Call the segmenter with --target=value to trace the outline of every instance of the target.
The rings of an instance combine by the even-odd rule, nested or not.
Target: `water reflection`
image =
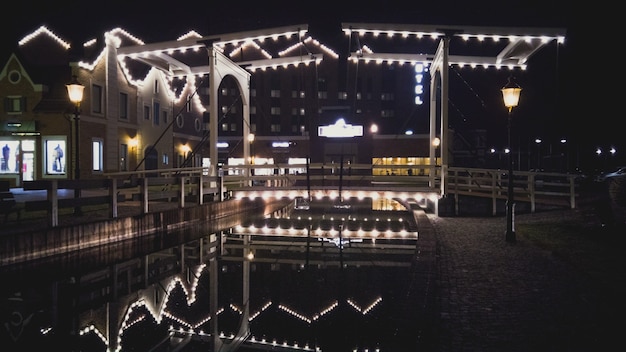
[[[154,244],[168,241],[152,238],[151,245],[134,243],[135,257],[77,277],[59,274],[46,280],[45,289],[33,285],[7,295],[3,307],[4,328],[1,336],[4,347],[26,350],[44,344],[79,351],[206,351],[214,348],[211,334],[214,328],[227,346],[246,323],[251,335],[236,350],[245,351],[280,348],[285,350],[330,351],[377,351],[418,345],[421,320],[415,318],[423,313],[424,286],[416,284],[416,273],[420,275],[417,228],[409,211],[374,211],[371,201],[354,202],[351,207],[334,207],[331,203],[311,201],[309,209],[278,212],[268,217],[242,218],[239,225],[156,251]],[[63,272],[63,265],[51,271]],[[211,272],[216,273],[217,279],[212,281]],[[117,251],[110,247],[99,251]],[[66,257],[62,262],[74,262]]]

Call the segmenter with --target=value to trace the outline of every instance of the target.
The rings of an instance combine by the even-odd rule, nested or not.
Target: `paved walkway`
[[[429,216],[435,229],[437,241],[439,325],[437,351],[525,351],[598,351],[617,350],[623,343],[621,336],[626,319],[626,307],[624,300],[626,281],[611,282],[604,286],[582,275],[578,270],[551,253],[533,245],[517,230],[517,243],[511,244],[504,241],[506,223],[504,217],[470,218],[457,217],[443,218]],[[543,222],[556,220],[566,222],[585,214],[579,210],[558,210],[542,213],[516,215],[516,223]]]

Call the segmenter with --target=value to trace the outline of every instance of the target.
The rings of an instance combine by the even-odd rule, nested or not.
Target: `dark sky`
[[[624,139],[617,128],[607,128],[601,120],[616,121],[596,113],[589,117],[590,109],[583,104],[594,99],[579,99],[581,88],[585,89],[584,96],[592,97],[594,92],[582,83],[593,73],[581,74],[576,58],[590,49],[581,50],[583,23],[573,16],[585,9],[573,9],[571,0],[537,1],[395,1],[365,2],[323,1],[260,1],[256,2],[228,1],[198,0],[178,1],[113,0],[101,1],[71,0],[43,1],[23,0],[11,4],[13,8],[11,15],[4,11],[0,45],[3,52],[14,45],[22,37],[42,25],[47,25],[72,42],[80,42],[117,27],[122,27],[148,43],[173,39],[192,29],[206,35],[304,23],[308,24],[311,31],[341,37],[340,22],[447,24],[487,26],[540,27],[557,27],[567,29],[566,43],[557,50],[554,44],[537,54],[537,63],[530,61],[529,70],[519,79],[525,83],[522,102],[526,105],[518,108],[517,114],[526,118],[517,122],[524,132],[538,130],[554,139],[564,135],[580,144],[598,145]],[[498,89],[507,82],[499,77],[491,83]],[[320,40],[331,40],[322,36]]]

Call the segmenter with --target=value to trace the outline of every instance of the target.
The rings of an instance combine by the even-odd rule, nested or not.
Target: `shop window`
[[[0,142],[2,146],[2,153],[0,161],[0,173],[19,173],[19,141],[13,140],[4,140]]]
[[[62,175],[66,174],[69,165],[65,139],[57,138],[51,138],[44,140],[44,161],[46,174],[51,175]]]

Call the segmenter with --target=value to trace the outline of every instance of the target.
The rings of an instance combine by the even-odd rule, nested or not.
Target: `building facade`
[[[83,44],[71,44],[45,26],[20,39],[12,55],[6,59],[0,72],[0,90],[5,108],[0,118],[0,144],[4,146],[0,178],[16,186],[30,180],[74,178],[77,170],[81,179],[104,177],[109,173],[205,166],[214,167],[226,164],[285,165],[306,163],[404,165],[406,176],[425,173],[428,165],[438,164],[442,155],[448,156],[448,164],[454,164],[456,154],[460,163],[484,166],[488,156],[484,133],[464,131],[466,138],[456,138],[459,132],[451,130],[452,141],[435,148],[432,143],[441,137],[441,126],[433,127],[433,104],[441,105],[441,91],[428,89],[433,55],[410,55],[394,54],[383,60],[365,44],[365,35],[377,36],[344,29],[349,50],[341,52],[332,49],[346,43],[324,44],[305,31],[279,28],[204,37],[193,31],[169,42],[145,43],[119,27]],[[211,109],[210,50],[215,50],[250,74],[246,87],[229,73],[217,78],[217,109]],[[83,99],[78,108],[69,102],[65,86],[74,77],[85,87]],[[385,44],[392,48],[409,47],[406,34]],[[435,50],[443,34],[432,32],[433,38],[425,44],[425,50]],[[210,141],[211,111],[216,111],[217,141]],[[323,135],[339,125],[349,134]],[[217,160],[210,160],[211,148],[217,145]],[[410,32],[414,41],[424,41],[419,32]],[[249,110],[245,104],[243,90],[249,90]],[[80,169],[76,170],[76,157],[80,159]],[[278,166],[267,170],[284,170]]]

